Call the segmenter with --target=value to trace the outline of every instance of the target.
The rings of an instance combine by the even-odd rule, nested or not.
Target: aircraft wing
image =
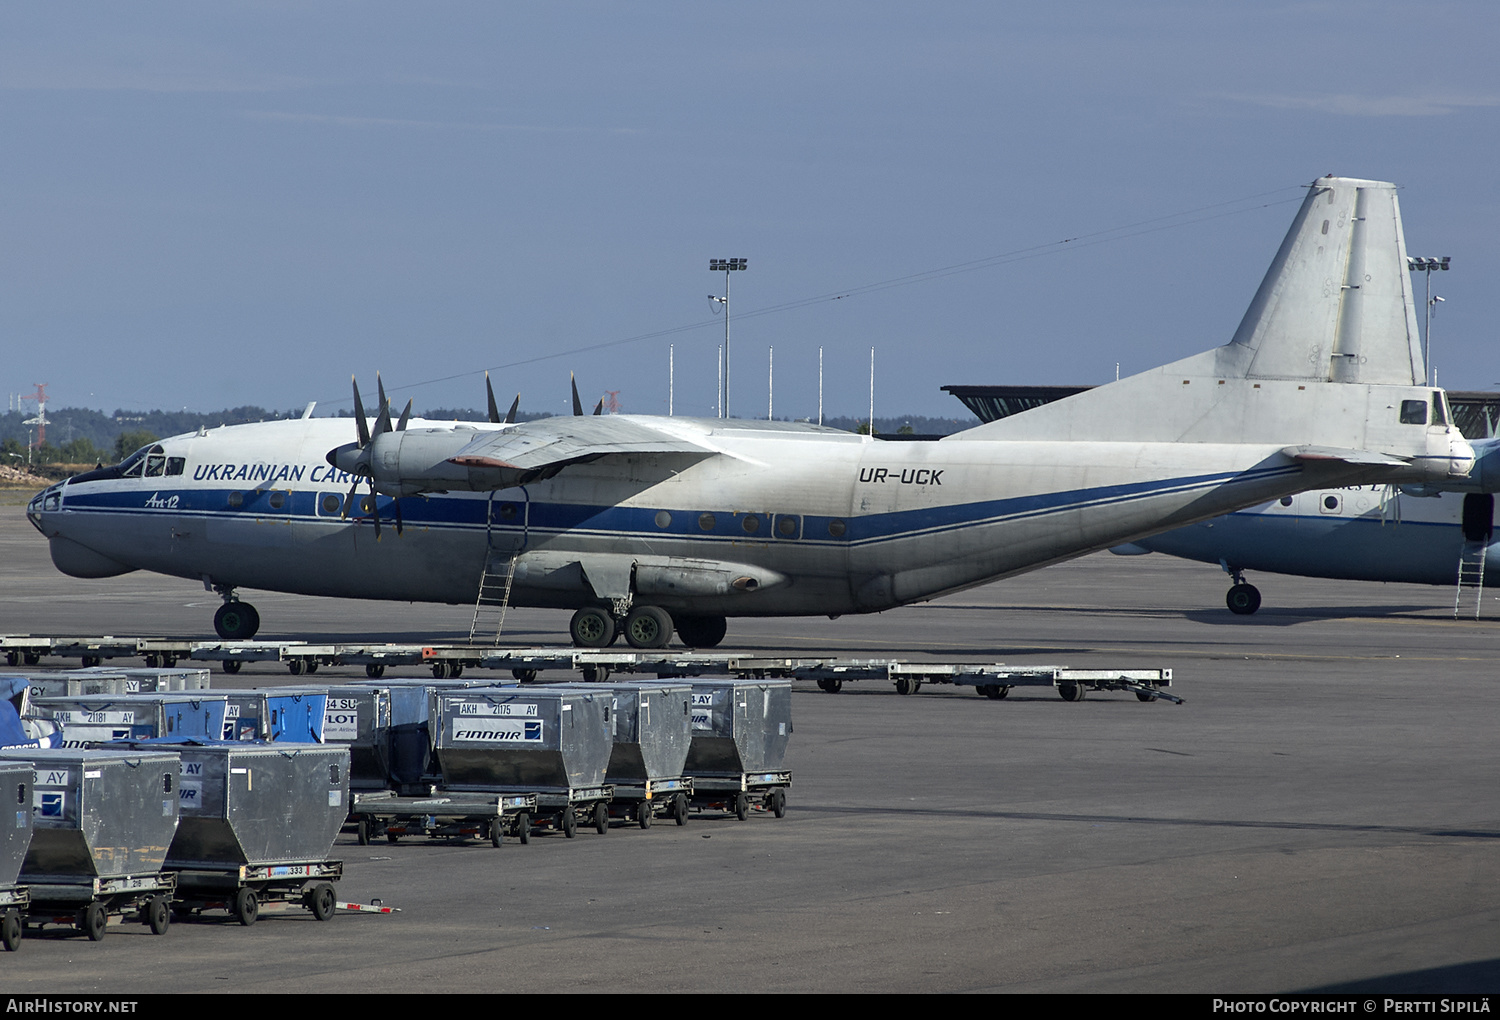
[[[1347,449],[1304,445],[1284,448],[1281,452],[1292,459],[1300,461],[1336,461],[1353,465],[1397,467],[1410,464],[1408,459],[1366,450]]]
[[[639,421],[617,416],[573,416],[539,419],[477,437],[450,458],[451,462],[466,467],[538,471],[613,454],[656,453],[680,453],[710,455],[718,451],[706,445]]]

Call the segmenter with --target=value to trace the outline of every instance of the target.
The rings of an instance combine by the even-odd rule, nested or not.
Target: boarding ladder
[[[1454,612],[1455,619],[1468,615],[1467,610],[1472,603],[1472,618],[1478,619],[1481,611],[1488,540],[1477,541],[1466,539],[1460,553]]]
[[[511,594],[516,562],[519,552],[492,551],[487,556],[479,584],[469,639],[470,646],[476,644],[481,631],[488,635],[490,616],[494,617],[493,641],[486,639],[487,644],[497,644],[502,633]],[[480,622],[483,614],[485,618],[483,629]]]

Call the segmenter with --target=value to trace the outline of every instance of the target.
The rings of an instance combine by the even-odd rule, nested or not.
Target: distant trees
[[[114,458],[116,462],[122,460],[139,448],[155,442],[160,438],[150,431],[136,429],[123,432],[116,438],[114,449]]]

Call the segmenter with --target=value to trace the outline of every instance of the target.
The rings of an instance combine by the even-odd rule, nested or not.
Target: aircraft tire
[[[652,649],[665,647],[670,641],[673,631],[671,616],[664,610],[655,606],[638,606],[631,611],[624,622],[624,631],[627,642],[631,647],[641,649]]]
[[[1226,605],[1231,612],[1237,615],[1250,615],[1255,613],[1261,605],[1261,595],[1256,587],[1247,583],[1240,583],[1231,587],[1226,594]]]
[[[604,608],[589,606],[580,609],[574,614],[570,622],[570,636],[575,646],[602,648],[611,644],[616,634],[614,619]]]
[[[229,640],[250,640],[258,631],[260,623],[258,612],[250,604],[237,601],[231,601],[223,604],[215,614],[214,619],[215,630],[220,637]]]
[[[722,641],[727,631],[727,621],[724,616],[675,615],[673,620],[678,637],[684,645],[690,648],[710,648],[718,646]]]

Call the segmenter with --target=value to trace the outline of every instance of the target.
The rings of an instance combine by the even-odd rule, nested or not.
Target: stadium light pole
[[[723,304],[725,319],[725,333],[723,349],[723,365],[720,383],[720,416],[727,419],[729,415],[730,339],[729,301],[730,285],[730,272],[748,269],[747,258],[710,259],[710,272],[725,272],[725,285],[724,294],[722,298],[710,294],[710,300]]]
[[[1428,375],[1428,385],[1435,386],[1435,371],[1433,366],[1430,333],[1431,318],[1434,301],[1431,291],[1431,273],[1436,270],[1447,271],[1450,266],[1450,257],[1446,256],[1440,258],[1426,257],[1408,257],[1408,270],[1414,272],[1423,272],[1426,278],[1426,306],[1423,337],[1423,349]]]

